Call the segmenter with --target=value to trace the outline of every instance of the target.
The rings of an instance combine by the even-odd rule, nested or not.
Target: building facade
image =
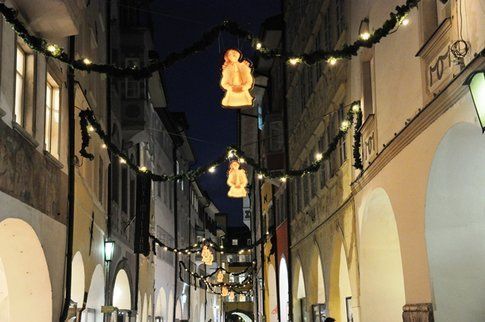
[[[277,269],[269,271],[264,279],[266,321],[323,321],[328,315],[339,321],[474,321],[483,319],[484,311],[473,304],[485,294],[472,286],[483,278],[477,275],[484,257],[480,243],[483,221],[477,217],[481,203],[479,181],[484,172],[477,162],[483,148],[480,123],[467,83],[471,75],[484,70],[483,1],[438,1],[424,1],[401,20],[395,31],[371,48],[360,50],[357,56],[331,64],[323,62],[312,65],[286,65],[286,97],[289,168],[296,169],[307,166],[322,154],[337,133],[352,102],[359,101],[363,116],[363,127],[351,129],[316,174],[286,180],[291,198],[289,213],[290,227],[288,242],[290,253],[287,283],[289,301],[282,300],[285,275]],[[285,52],[307,53],[317,50],[334,50],[354,41],[366,30],[372,35],[401,1],[377,1],[326,0],[309,2],[285,1]],[[362,171],[354,168],[353,131],[361,132]],[[267,266],[278,266],[278,261],[266,256]],[[275,209],[276,192],[267,192]],[[269,254],[273,253],[271,240],[266,247]],[[289,315],[283,313],[287,304]]]
[[[161,76],[158,72],[148,79],[117,78],[100,74],[70,70],[67,66],[32,50],[2,18],[0,22],[0,132],[0,200],[2,207],[0,214],[0,321],[83,321],[87,322],[116,321],[220,321],[220,297],[202,292],[200,287],[190,287],[190,282],[180,282],[178,260],[198,262],[196,254],[188,257],[163,251],[160,247],[142,255],[136,250],[140,246],[135,242],[137,221],[139,214],[139,174],[128,167],[126,160],[159,175],[185,172],[193,164],[194,157],[185,134],[187,123],[183,114],[169,112]],[[6,6],[17,10],[19,18],[30,32],[60,46],[74,59],[125,66],[142,66],[155,57],[149,13],[137,9],[149,1],[16,1],[5,1]],[[218,232],[214,217],[218,210],[193,182],[181,180],[174,182],[151,182],[149,233],[171,247],[186,247],[204,237],[215,240]],[[90,109],[111,142],[127,156],[127,160],[113,154],[92,127],[88,127],[90,143],[87,151],[95,157],[91,160],[80,153],[82,141],[79,112]]]

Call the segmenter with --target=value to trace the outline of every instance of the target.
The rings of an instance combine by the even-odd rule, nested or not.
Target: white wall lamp
[[[110,240],[106,240],[104,246],[104,254],[105,260],[108,264],[112,260],[114,251],[115,243],[114,241]]]

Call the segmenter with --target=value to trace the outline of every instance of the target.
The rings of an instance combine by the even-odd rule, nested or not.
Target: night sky
[[[222,57],[225,49],[237,47],[250,58],[253,53],[248,43],[224,32],[217,41],[207,50],[177,63],[164,72],[164,81],[169,110],[174,111],[182,111],[186,113],[189,123],[188,136],[196,157],[196,165],[204,165],[224,153],[226,146],[237,143],[237,125],[236,112],[221,109],[220,103],[223,93],[219,86],[221,71]],[[201,37],[202,33],[224,20],[233,20],[254,33],[259,35],[260,25],[265,19],[280,12],[280,0],[173,0],[171,1],[154,1],[151,7],[151,11],[154,21],[154,34],[157,50],[161,57],[190,45]],[[215,174],[208,174],[199,178],[199,183],[209,195],[221,212],[229,213],[229,225],[242,225],[242,202],[239,198],[235,200],[227,197],[226,174],[227,166],[220,166]]]

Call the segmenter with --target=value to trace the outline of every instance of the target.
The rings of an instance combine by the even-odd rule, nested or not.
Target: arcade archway
[[[155,309],[155,317],[161,317],[165,322],[168,318],[167,313],[167,301],[166,294],[164,288],[160,288],[157,298]]]
[[[71,287],[71,300],[77,304],[78,310],[83,306],[85,287],[85,276],[84,265],[81,253],[77,251],[72,260],[72,264]]]
[[[294,300],[293,301],[293,317],[295,322],[302,322],[307,320],[306,303],[306,297],[305,284],[304,280],[303,271],[299,260],[295,260],[296,263],[294,271],[294,275],[295,277],[293,281],[294,288],[293,295]]]
[[[485,276],[482,271],[485,266],[485,218],[484,214],[485,204],[485,189],[483,183],[485,179],[485,140],[479,128],[470,124],[460,123],[451,128],[442,139],[436,151],[432,164],[428,183],[425,218],[425,232],[431,281],[433,293],[435,321],[485,321],[485,293],[480,285],[485,285]]]
[[[286,261],[283,256],[280,261],[279,272],[279,280],[280,298],[279,296],[280,301],[279,305],[280,311],[281,321],[288,321],[289,292],[288,277],[288,273]]]
[[[101,308],[104,304],[105,300],[104,298],[105,294],[105,282],[103,268],[99,263],[96,267],[92,277],[89,290],[87,299],[86,308],[82,314],[82,318],[83,322],[96,321],[103,321],[103,315],[101,312]]]
[[[42,246],[35,232],[29,224],[22,220],[14,218],[7,218],[0,223],[0,320],[8,322],[33,321],[40,322],[52,322],[52,291],[47,263]]]
[[[131,310],[131,298],[130,285],[129,281],[128,276],[125,270],[122,269],[118,271],[116,277],[113,292],[113,298],[112,302],[114,307],[116,307],[120,310]]]
[[[394,214],[389,197],[383,189],[376,189],[371,194],[365,204],[362,219],[360,247],[361,315],[362,321],[385,322],[397,322],[402,321],[402,308],[405,303],[405,295],[403,273],[399,237]]]
[[[269,294],[269,299],[268,303],[269,311],[269,321],[272,322],[278,322],[278,308],[277,293],[276,272],[274,267],[271,263],[268,266],[268,283],[267,287]]]

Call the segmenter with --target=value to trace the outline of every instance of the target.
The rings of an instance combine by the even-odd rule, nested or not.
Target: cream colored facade
[[[479,0],[459,1],[421,1],[419,8],[411,11],[408,25],[402,27],[371,49],[363,50],[350,61],[340,61],[334,66],[321,65],[322,77],[316,77],[306,65],[295,69],[289,65],[288,97],[291,168],[304,166],[315,152],[325,148],[325,139],[319,144],[339,106],[360,99],[364,115],[364,123],[361,129],[364,170],[359,172],[352,167],[352,135],[346,137],[346,160],[337,159],[335,173],[325,177],[319,172],[316,183],[304,178],[290,184],[291,191],[309,189],[309,195],[293,198],[291,230],[293,321],[313,321],[313,305],[325,304],[328,316],[344,322],[352,314],[353,321],[479,321],[485,318],[483,307],[477,304],[485,295],[476,285],[483,280],[480,273],[485,258],[481,244],[484,228],[481,179],[485,172],[480,162],[484,146],[481,130],[468,87],[463,84],[473,71],[484,70],[485,26],[485,3]],[[297,2],[291,1],[286,5],[289,48],[297,52],[314,50],[319,43],[323,47],[326,19],[330,17],[332,48],[357,39],[361,20],[368,17],[371,32],[380,26],[400,1],[315,1],[300,9],[291,6]],[[450,46],[461,37],[459,32],[470,48],[467,54],[461,61],[450,51]],[[345,17],[341,34],[336,33],[339,12]],[[300,91],[305,91],[310,86],[302,104]],[[297,14],[290,14],[291,10],[302,10]]]

